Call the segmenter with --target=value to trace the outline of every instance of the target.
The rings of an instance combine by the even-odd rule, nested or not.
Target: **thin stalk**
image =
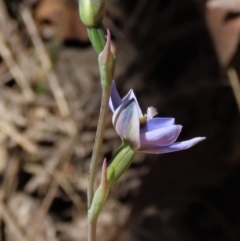
[[[89,221],[88,226],[88,241],[96,241],[96,233],[97,221]]]
[[[89,172],[88,193],[88,209],[90,209],[93,197],[94,191],[94,183],[96,172],[98,160],[101,151],[103,136],[104,136],[105,126],[108,110],[108,106],[109,98],[111,90],[111,85],[110,87],[102,88],[102,95],[100,111],[98,124],[96,134],[92,157],[91,160]]]

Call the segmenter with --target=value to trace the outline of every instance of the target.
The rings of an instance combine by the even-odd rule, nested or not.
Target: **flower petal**
[[[117,90],[115,82],[113,81],[112,85],[110,98],[109,101],[109,105],[112,112],[114,112],[122,103],[122,101]]]
[[[112,118],[113,124],[117,132],[122,138],[127,140],[131,142],[133,145],[135,149],[139,149],[140,145],[140,135],[139,130],[140,126],[140,122],[138,114],[138,107],[136,102],[135,99],[130,99],[132,100],[124,101],[118,108],[114,113]]]
[[[176,140],[179,135],[181,131],[182,127],[181,125],[172,125],[170,126],[169,126],[161,128],[147,132],[140,134],[140,138],[141,148],[152,145],[166,146],[171,144]]]
[[[122,101],[127,101],[131,99],[134,99],[137,105],[139,117],[143,116],[143,114],[139,105],[136,97],[132,89],[131,89],[125,97],[124,95],[124,99],[123,97]]]
[[[195,145],[205,139],[207,139],[204,137],[199,137],[195,138],[185,141],[173,143],[173,144],[167,147],[159,146],[151,146],[140,149],[139,151],[144,153],[155,154],[160,154],[172,152],[183,150],[187,149]]]
[[[141,133],[150,131],[158,129],[164,127],[170,126],[174,124],[175,123],[175,119],[173,118],[157,118],[159,117],[148,120],[146,124],[141,126],[140,131]]]

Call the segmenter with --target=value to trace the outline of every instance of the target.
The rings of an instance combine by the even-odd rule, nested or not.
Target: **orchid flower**
[[[199,137],[180,142],[175,142],[181,132],[182,126],[180,125],[175,125],[175,121],[174,118],[154,118],[157,114],[155,107],[149,107],[146,114],[143,115],[133,90],[130,90],[128,94],[121,99],[113,81],[112,85],[109,103],[110,108],[113,113],[112,122],[118,134],[122,139],[122,144],[113,157],[110,164],[107,169],[107,179],[110,186],[116,182],[130,165],[136,153],[139,152],[154,154],[159,154],[172,152],[187,149],[205,139],[205,137]]]
[[[118,134],[123,140],[127,141],[132,144],[133,149],[143,153],[158,154],[167,153],[187,149],[193,146],[201,141],[205,139],[205,137],[199,137],[195,138],[185,141],[179,142],[175,142],[181,132],[182,126],[174,124],[175,122],[174,118],[164,118],[154,117],[158,114],[154,107],[149,107],[146,114],[143,114],[137,100],[133,90],[130,90],[126,96],[121,99],[117,90],[114,81],[112,87],[109,103],[110,108],[113,113],[112,121],[115,128]]]

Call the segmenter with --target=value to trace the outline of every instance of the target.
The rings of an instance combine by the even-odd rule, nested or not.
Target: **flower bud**
[[[100,184],[94,195],[92,202],[91,207],[88,212],[88,216],[90,221],[96,221],[103,206],[107,198],[109,191],[109,184],[107,178],[107,165],[106,160],[105,158],[102,167],[102,175],[101,179]]]
[[[95,27],[101,24],[103,20],[105,13],[105,0],[79,0],[79,7],[80,17],[83,23],[88,27]]]
[[[111,39],[110,32],[107,28],[107,41],[105,46],[103,50],[99,55],[98,61],[99,65],[100,72],[101,78],[101,85],[104,87],[110,87],[112,83],[113,75],[113,63],[114,65],[113,56],[111,50]]]
[[[122,145],[116,153],[112,159],[113,159],[109,166],[107,170],[107,179],[110,186],[112,186],[121,176],[124,172],[130,165],[136,153],[136,151],[132,148],[130,144],[125,141],[124,141]]]

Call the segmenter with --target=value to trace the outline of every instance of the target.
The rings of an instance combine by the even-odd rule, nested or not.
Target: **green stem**
[[[99,67],[100,71],[102,88],[102,95],[100,111],[99,118],[93,150],[90,166],[89,172],[88,193],[88,210],[90,211],[93,199],[94,193],[94,183],[97,167],[99,156],[101,151],[103,138],[104,134],[108,110],[109,97],[111,92],[111,84],[108,80],[109,80],[108,72],[107,68],[99,63]],[[100,54],[103,50],[106,44],[106,38],[102,24],[98,26],[88,28],[88,34],[93,47],[97,54]],[[88,241],[96,241],[96,234],[97,220],[91,220],[91,218],[88,214]],[[109,83],[110,85],[105,85],[105,83]],[[112,73],[113,70],[110,69]],[[112,75],[110,81],[112,80]]]
[[[92,157],[91,160],[89,172],[88,192],[88,209],[90,209],[93,197],[94,191],[94,181],[96,173],[97,166],[98,160],[101,150],[103,137],[104,135],[105,126],[108,110],[108,106],[109,98],[111,90],[111,86],[109,87],[102,88],[102,95],[101,106],[100,111],[98,124],[96,134]]]

